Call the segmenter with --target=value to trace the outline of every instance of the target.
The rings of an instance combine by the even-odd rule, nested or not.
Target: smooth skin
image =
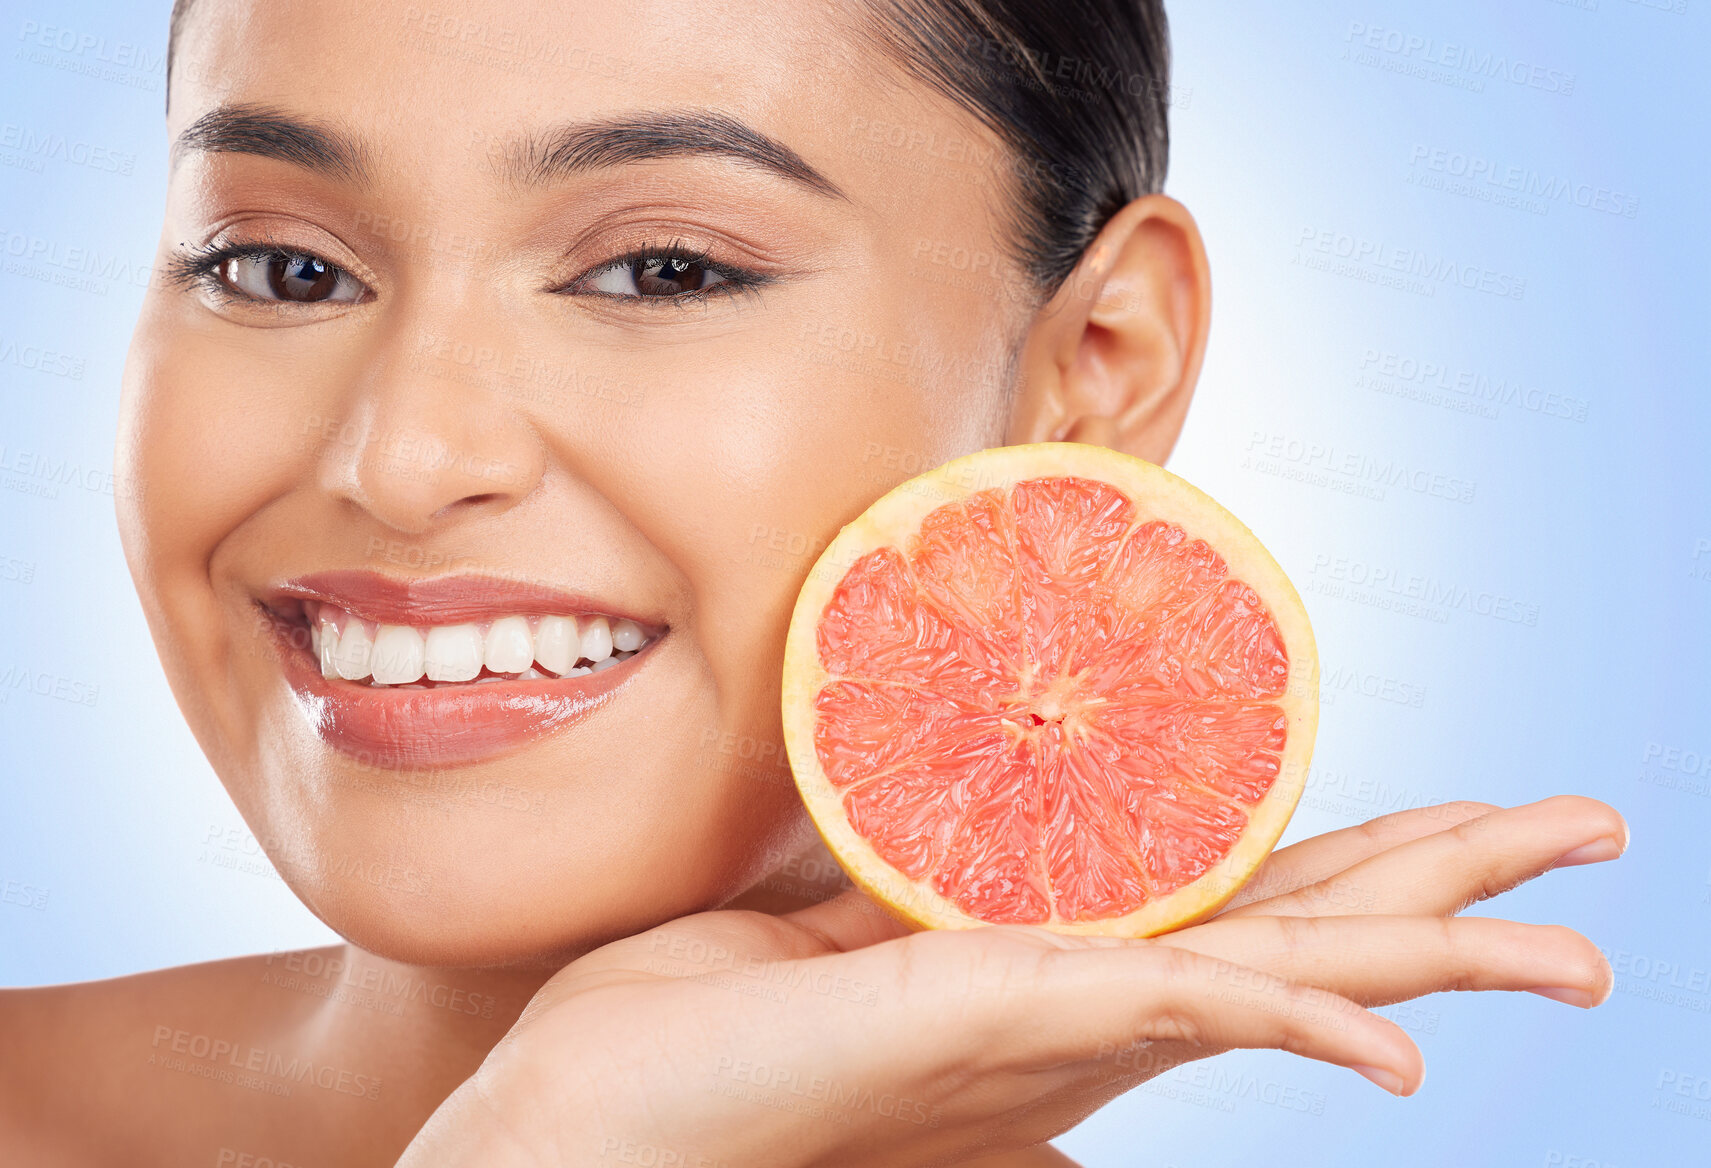
[[[1625,847],[1622,818],[1599,801],[1565,796],[1506,811],[1469,803],[1405,813],[1279,850],[1218,918],[1153,941],[1098,944],[1017,928],[907,936],[872,905],[791,876],[822,859],[779,758],[779,663],[792,604],[817,547],[898,481],[958,455],[1006,442],[1095,441],[1162,463],[1181,432],[1207,343],[1211,293],[1205,249],[1190,212],[1166,196],[1140,198],[1111,219],[1065,286],[1042,304],[1007,260],[999,146],[955,106],[893,73],[851,32],[849,11],[778,0],[699,4],[463,1],[452,14],[405,3],[205,1],[179,42],[167,129],[172,140],[220,102],[259,102],[340,135],[361,165],[339,174],[245,152],[175,152],[156,270],[190,246],[269,239],[342,268],[360,294],[325,302],[260,301],[157,279],[145,297],[125,371],[116,496],[127,558],[173,694],[234,803],[295,894],[351,943],[341,949],[236,959],[98,982],[0,992],[0,1159],[73,1165],[240,1163],[243,1155],[297,1165],[620,1164],[642,1144],[735,1165],[1064,1164],[1040,1143],[1151,1073],[1234,1046],[1276,1047],[1420,1084],[1421,1056],[1401,1030],[1359,1007],[1446,989],[1533,989],[1587,1005],[1608,995],[1611,973],[1593,945],[1569,929],[1454,916],[1586,846]],[[596,715],[504,756],[435,774],[402,774],[333,752],[296,710],[254,602],[289,575],[365,567],[404,579],[475,570],[606,596],[670,628],[649,659]],[[514,138],[559,124],[708,109],[739,120],[792,149],[841,195],[709,153],[620,161],[529,188],[495,173]],[[612,261],[677,244],[763,281],[745,295],[643,298]],[[759,1066],[828,1095],[840,1121],[754,1102]],[[203,1070],[313,1062],[288,1095]]]
[[[1424,1077],[1420,1052],[1398,1026],[1363,1009],[1445,990],[1527,990],[1587,1008],[1608,998],[1613,981],[1599,951],[1573,929],[1453,914],[1555,866],[1614,858],[1627,844],[1623,820],[1598,801],[1564,795],[1510,810],[1470,801],[1402,812],[1276,851],[1254,882],[1272,895],[1238,900],[1206,922],[1146,941],[1067,937],[1028,927],[910,933],[855,892],[785,916],[723,911],[691,917],[593,952],[551,979],[500,1049],[438,1110],[399,1166],[597,1164],[623,1147],[671,1148],[694,1162],[821,1166],[1064,1163],[1054,1152],[1003,1156],[1063,1132],[1116,1095],[1182,1063],[1238,1047],[1275,1048],[1355,1068],[1395,1094],[1413,1094]],[[770,1100],[836,1100],[810,1123]],[[808,986],[781,1003],[753,996],[759,984]],[[841,986],[878,986],[873,1001],[850,994],[833,1001]]]

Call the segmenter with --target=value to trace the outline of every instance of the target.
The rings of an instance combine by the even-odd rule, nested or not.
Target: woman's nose
[[[496,514],[509,509],[536,489],[544,474],[544,444],[526,417],[511,407],[501,384],[478,377],[448,377],[444,371],[396,350],[367,366],[362,384],[356,388],[338,438],[320,453],[321,485],[364,510],[387,527],[407,534],[423,534],[477,513]]]

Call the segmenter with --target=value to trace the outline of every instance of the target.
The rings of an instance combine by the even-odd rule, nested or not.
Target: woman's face
[[[405,961],[474,964],[543,960],[727,899],[806,837],[780,743],[779,666],[791,606],[819,548],[888,487],[924,468],[1006,439],[1013,354],[1031,315],[1000,241],[1002,152],[951,105],[892,75],[826,6],[779,0],[703,4],[462,1],[453,12],[376,0],[360,5],[204,4],[177,47],[169,129],[173,140],[220,106],[245,104],[320,132],[227,118],[176,146],[156,270],[204,245],[265,244],[282,252],[210,260],[196,279],[154,281],[143,306],[125,373],[119,469],[137,487],[119,503],[126,552],[176,698],[251,829],[299,897],[359,945]],[[351,671],[492,666],[493,624],[541,633],[540,616],[584,660],[597,614],[652,638],[616,665],[557,679],[442,682],[418,690],[323,675],[309,625],[329,620]],[[358,620],[374,648],[346,641]]]

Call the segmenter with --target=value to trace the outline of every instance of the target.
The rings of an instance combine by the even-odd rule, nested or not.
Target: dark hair
[[[1041,296],[1050,296],[1070,273],[1101,228],[1125,203],[1162,188],[1168,160],[1169,31],[1161,0],[872,0],[858,27],[907,72],[968,110],[1012,152],[1001,171],[1009,187],[1011,248]],[[166,58],[168,106],[174,46],[196,0],[174,0]]]
[[[1015,255],[1043,297],[1052,294],[1069,274],[1107,221],[1128,202],[1162,188],[1168,161],[1169,31],[1161,0],[874,0],[863,26],[905,70],[970,111],[1013,152],[1004,169],[1011,179],[1009,229]]]

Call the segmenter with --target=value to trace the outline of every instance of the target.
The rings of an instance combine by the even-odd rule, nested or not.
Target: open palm
[[[1222,911],[1202,922],[1146,941],[1066,937],[1028,926],[997,926],[969,931],[911,932],[856,892],[783,916],[733,910],[697,914],[596,950],[555,975],[484,1067],[437,1112],[401,1164],[598,1163],[627,1146],[688,1164],[928,1166],[1034,1144],[1061,1133],[1116,1095],[1180,1063],[1237,1047],[1273,1047],[1355,1068],[1395,1093],[1412,1093],[1423,1073],[1419,1051],[1398,1026],[1363,1009],[1445,990],[1529,990],[1585,1007],[1607,998],[1612,974],[1596,946],[1571,928],[1457,914],[1554,867],[1613,858],[1627,845],[1626,823],[1604,802],[1561,795],[1511,809],[1466,801],[1401,812],[1278,849]]]

